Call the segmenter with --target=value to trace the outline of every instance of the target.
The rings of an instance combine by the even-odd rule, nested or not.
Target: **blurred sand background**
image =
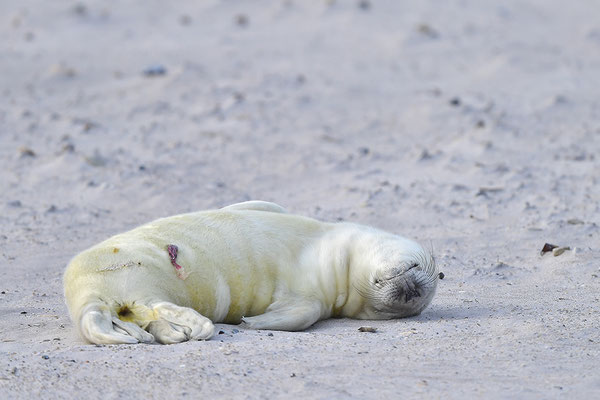
[[[524,0],[326,1],[41,1],[2,0],[0,8],[0,398],[263,398],[591,398],[600,396],[600,4],[595,1]],[[445,277],[431,306],[419,317],[390,321],[329,320],[297,333],[238,330],[235,326],[218,325],[222,332],[211,341],[170,345],[92,346],[81,341],[68,317],[62,294],[62,273],[71,256],[106,237],[162,216],[221,206],[252,198],[277,202],[291,211],[328,221],[345,220],[371,225],[416,239],[434,250]],[[559,256],[539,254],[545,242],[572,248]],[[357,331],[364,324],[378,327],[377,334]]]

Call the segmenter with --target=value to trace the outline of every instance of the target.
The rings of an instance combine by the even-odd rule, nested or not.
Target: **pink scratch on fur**
[[[176,261],[178,253],[178,247],[175,245],[171,244],[167,246],[167,250],[170,257],[171,264],[175,267],[177,276],[181,279],[184,280],[188,277],[189,274],[184,271],[182,266],[177,263]]]

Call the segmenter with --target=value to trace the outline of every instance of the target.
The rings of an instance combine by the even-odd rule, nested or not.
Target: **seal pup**
[[[64,274],[65,295],[70,315],[82,336],[89,342],[99,344],[157,342],[165,344],[210,338],[214,332],[213,322],[240,324],[246,328],[294,331],[305,329],[320,320],[332,317],[347,317],[359,319],[391,319],[417,315],[431,302],[437,286],[438,272],[432,254],[414,241],[370,227],[348,223],[328,223],[288,213],[280,205],[259,201],[250,201],[215,210],[203,211],[163,218],[110,238],[72,258]]]

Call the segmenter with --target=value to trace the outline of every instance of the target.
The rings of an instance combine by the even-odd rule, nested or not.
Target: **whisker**
[[[366,285],[360,283],[354,282],[353,285],[355,289],[356,289],[360,296],[366,299],[371,299],[372,297],[371,291],[370,288],[366,287]]]
[[[360,283],[354,282],[353,285],[361,297],[369,300],[380,301],[384,300],[386,297],[377,291],[375,291],[365,283]],[[389,284],[387,282],[384,287]]]

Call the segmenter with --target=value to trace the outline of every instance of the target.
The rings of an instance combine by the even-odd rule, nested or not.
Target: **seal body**
[[[287,213],[283,208],[272,203],[253,201],[214,210],[186,214],[160,219],[109,239],[77,255],[70,263],[64,275],[65,295],[70,314],[83,337],[93,343],[126,343],[149,342],[174,343],[192,339],[209,339],[214,331],[213,322],[224,322],[256,329],[303,330],[319,320],[334,317],[369,319],[399,318],[418,314],[430,303],[436,289],[438,274],[431,254],[413,241],[369,227],[345,223],[327,223]]]

